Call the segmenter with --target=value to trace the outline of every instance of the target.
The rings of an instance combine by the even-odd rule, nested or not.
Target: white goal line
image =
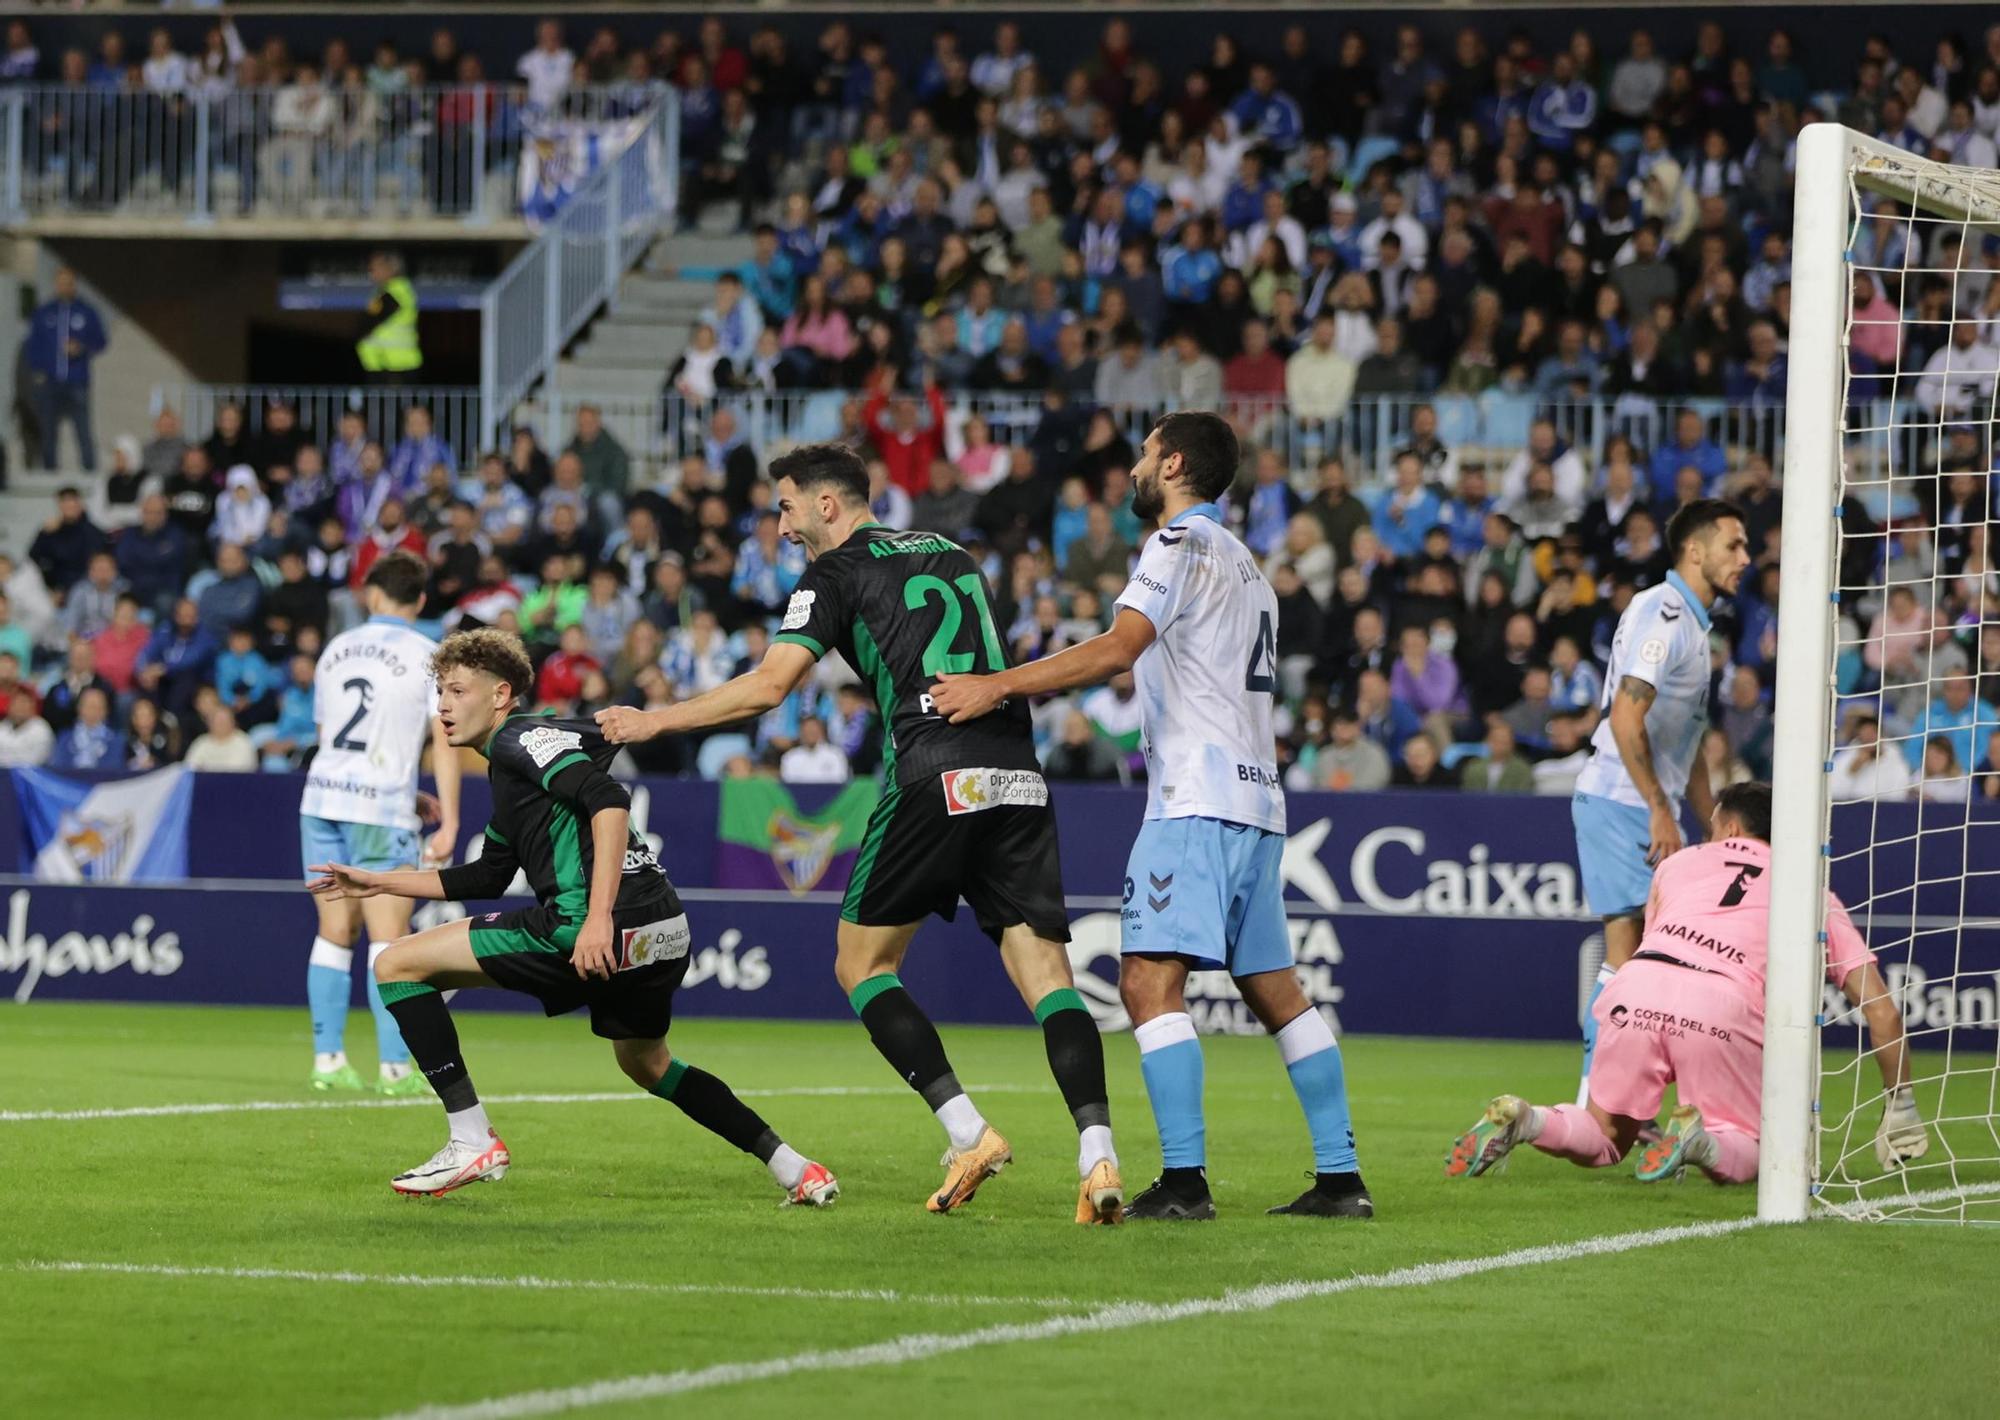
[[[1725,1236],[1759,1225],[1759,1219],[1745,1218],[1618,1234],[1528,1248],[1492,1256],[1444,1261],[1343,1278],[1275,1283],[1171,1303],[1121,1302],[1029,1323],[999,1324],[957,1333],[914,1332],[855,1347],[804,1351],[754,1362],[725,1363],[696,1369],[622,1377],[571,1387],[536,1390],[454,1405],[433,1405],[395,1414],[388,1420],[511,1420],[671,1396],[810,1373],[897,1366],[988,1346],[1051,1341],[1205,1317],[1262,1313],[1282,1305],[1357,1291],[1421,1287],[1488,1273],[1623,1253],[1688,1240]]]
[[[0,1124],[47,1122],[86,1122],[124,1119],[348,1109],[379,1109],[438,1106],[434,1095],[410,1097],[303,1100],[230,1101],[66,1110],[0,1110]],[[636,1088],[617,1092],[527,1093],[487,1095],[481,1102],[494,1105],[543,1104],[630,1103],[651,1100],[653,1096]],[[865,1097],[903,1096],[912,1092],[901,1086],[825,1086],[735,1090],[738,1098]],[[1042,1087],[1013,1084],[979,1084],[966,1087],[969,1093],[1012,1094],[1039,1092]]]
[[[206,1266],[83,1260],[33,1260],[15,1264],[13,1270],[24,1273],[152,1276],[165,1278],[300,1282],[327,1285],[489,1289],[509,1291],[585,1291],[702,1296],[734,1296],[832,1302],[904,1303],[938,1307],[1006,1307],[1061,1309],[1083,1305],[1073,1299],[1058,1297],[1017,1297],[904,1292],[893,1289],[819,1289],[802,1287],[650,1282],[522,1276],[392,1274],[257,1267]]]

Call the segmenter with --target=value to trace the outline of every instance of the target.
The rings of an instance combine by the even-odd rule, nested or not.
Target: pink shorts
[[[1657,1116],[1668,1083],[1677,1083],[1680,1103],[1700,1108],[1708,1127],[1738,1130],[1755,1138],[1760,1128],[1762,1013],[1735,984],[1722,977],[1658,961],[1634,959],[1619,970],[1593,1007],[1599,1033],[1589,1078],[1590,1101],[1613,1113],[1647,1121]]]

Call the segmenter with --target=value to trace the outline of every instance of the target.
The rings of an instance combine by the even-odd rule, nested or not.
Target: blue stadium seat
[[[1437,437],[1447,448],[1485,443],[1480,402],[1474,397],[1458,395],[1441,395],[1432,402],[1437,418]]]
[[[1358,187],[1365,181],[1368,171],[1380,162],[1395,157],[1399,150],[1399,142],[1393,137],[1374,135],[1362,139],[1355,149],[1347,169],[1349,182]]]
[[[1519,448],[1527,443],[1537,404],[1532,396],[1510,394],[1494,389],[1479,397],[1484,427],[1484,442],[1490,446],[1505,448]]]

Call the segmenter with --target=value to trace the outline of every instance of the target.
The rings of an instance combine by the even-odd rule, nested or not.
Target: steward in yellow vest
[[[422,367],[423,359],[419,342],[417,302],[413,285],[403,274],[400,259],[391,253],[379,252],[370,257],[369,276],[377,287],[367,308],[369,327],[355,346],[361,368],[375,383],[403,383]]]

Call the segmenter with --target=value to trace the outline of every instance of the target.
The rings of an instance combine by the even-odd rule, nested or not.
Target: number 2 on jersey
[[[369,747],[366,738],[353,738],[353,733],[372,708],[375,687],[368,679],[357,677],[344,682],[342,690],[356,692],[357,702],[354,712],[333,738],[332,747],[339,750],[365,753]]]
[[[962,629],[964,616],[961,600],[971,603],[976,614],[988,663],[987,673],[997,673],[1007,668],[979,573],[971,572],[956,578],[954,584],[932,574],[915,574],[905,582],[904,599],[907,609],[918,610],[935,597],[942,607],[942,619],[923,650],[921,670],[926,677],[970,672],[976,669],[977,653],[970,651],[959,652],[952,649]]]
[[[1260,626],[1252,648],[1246,672],[1245,688],[1249,691],[1275,694],[1276,688],[1276,663],[1275,636],[1269,612],[1259,612]]]

